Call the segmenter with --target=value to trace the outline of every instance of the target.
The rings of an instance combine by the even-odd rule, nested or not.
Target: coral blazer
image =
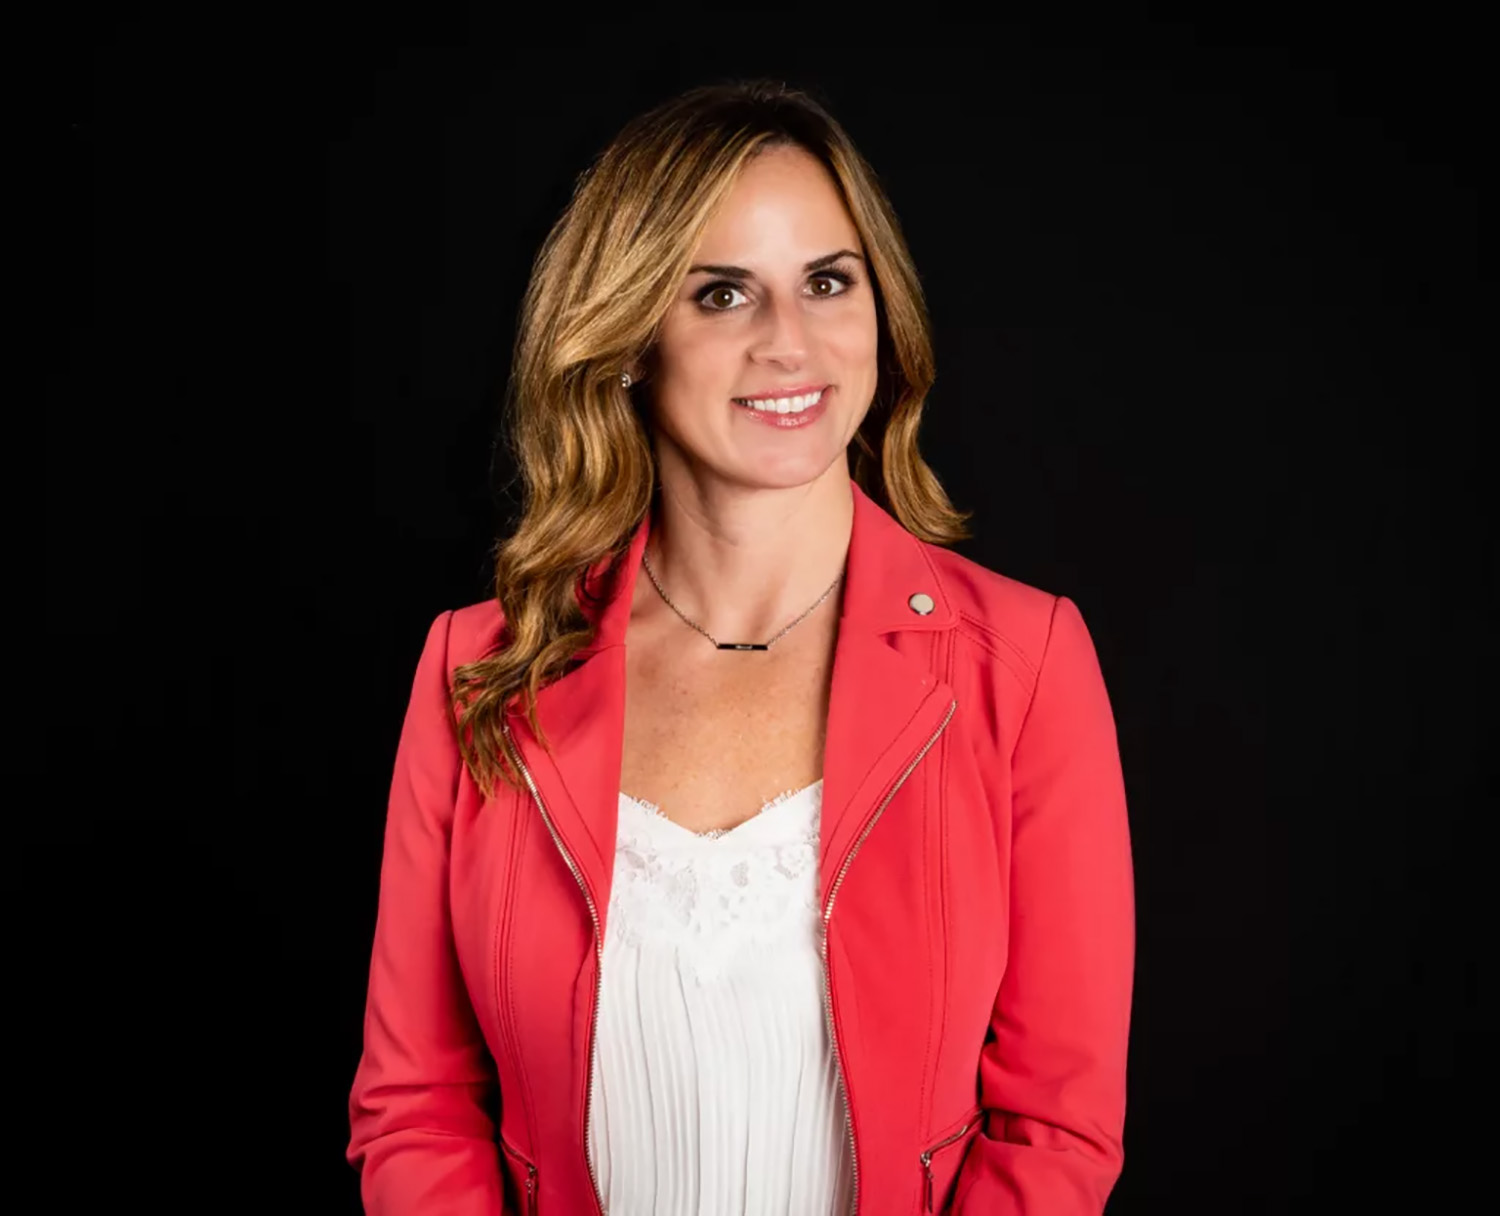
[[[1093,643],[1075,603],[1001,575],[912,535],[852,481],[854,512],[827,717],[819,876],[825,1014],[846,1102],[855,1172],[854,1212],[867,1216],[936,1212],[1013,1216],[1098,1215],[1122,1167],[1126,1063],[1135,941],[1132,861],[1115,724]],[[597,628],[578,665],[540,691],[537,712],[554,752],[545,752],[517,713],[504,728],[524,767],[524,786],[483,797],[462,765],[447,708],[450,670],[494,648],[503,621],[494,601],[445,612],[430,626],[394,762],[360,1059],[350,1095],[348,1161],[360,1171],[365,1210],[379,1216],[578,1216],[602,1211],[586,1140],[595,1020],[615,846],[624,716],[626,626],[650,513],[608,587],[606,558],[589,572],[584,606]]]

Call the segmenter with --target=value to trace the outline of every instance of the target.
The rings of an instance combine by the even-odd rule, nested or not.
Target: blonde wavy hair
[[[970,536],[962,523],[973,513],[957,511],[917,449],[917,432],[934,373],[930,328],[921,286],[893,209],[871,169],[840,125],[809,94],[775,82],[749,81],[697,87],[631,120],[579,177],[570,202],[540,248],[523,301],[505,403],[503,437],[524,485],[522,516],[513,534],[495,545],[494,591],[505,624],[491,653],[453,670],[452,709],[463,760],[481,791],[493,792],[499,781],[519,790],[522,780],[500,727],[512,700],[518,702],[540,743],[547,748],[536,714],[536,695],[594,635],[582,605],[583,579],[606,556],[611,577],[655,496],[656,468],[647,422],[619,378],[626,365],[645,364],[708,222],[751,157],[772,146],[799,145],[824,164],[837,182],[865,248],[875,291],[879,336],[877,389],[853,444],[851,477],[920,539],[946,546]]]

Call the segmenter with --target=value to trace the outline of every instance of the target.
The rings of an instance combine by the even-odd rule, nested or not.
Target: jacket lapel
[[[952,628],[958,617],[923,544],[852,481],[854,513],[838,636],[835,647],[826,738],[820,858],[820,890],[824,901],[843,861],[890,788],[944,719],[953,698],[950,687],[931,673],[928,646],[910,648],[922,657],[914,659],[893,644],[901,634],[940,632]],[[932,609],[924,615],[909,603],[919,593],[931,597]]]
[[[946,718],[954,693],[927,666],[891,645],[891,634],[946,630],[956,622],[956,613],[921,542],[850,480],[854,510],[832,674],[826,739],[820,851],[820,888],[824,901],[845,857],[888,793]],[[554,755],[546,755],[521,714],[510,714],[511,732],[562,844],[576,866],[603,927],[609,900],[617,827],[625,703],[625,636],[639,563],[649,535],[650,511],[638,526],[612,579],[604,558],[588,574],[583,605],[596,624],[594,640],[576,654],[579,664],[538,692],[537,713]],[[932,611],[919,614],[908,601],[919,592],[932,598]]]

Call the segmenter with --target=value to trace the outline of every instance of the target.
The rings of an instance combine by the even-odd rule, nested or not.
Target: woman
[[[1074,603],[987,570],[944,547],[967,534],[915,443],[933,362],[919,283],[887,200],[842,129],[810,98],[775,85],[697,89],[631,122],[586,174],[538,257],[523,310],[510,399],[511,443],[528,491],[524,519],[497,551],[495,599],[439,615],[421,657],[395,763],[360,1065],[351,1092],[349,1154],[370,1213],[1023,1213],[1046,1216],[1099,1213],[1119,1172],[1134,938],[1131,857],[1114,721],[1090,637]]]

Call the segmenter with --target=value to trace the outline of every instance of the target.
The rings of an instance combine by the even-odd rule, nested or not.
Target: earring
[[[620,377],[620,383],[622,388],[628,390],[632,383],[632,378],[628,372],[621,372]]]

